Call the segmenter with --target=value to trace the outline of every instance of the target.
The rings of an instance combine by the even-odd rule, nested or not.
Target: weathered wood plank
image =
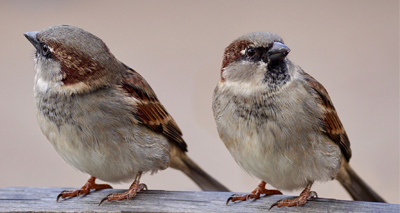
[[[278,195],[263,197],[255,201],[239,202],[225,206],[226,199],[233,193],[229,192],[177,191],[172,191],[150,190],[141,192],[133,199],[114,202],[106,202],[99,206],[99,201],[108,194],[116,192],[122,192],[125,190],[108,189],[95,192],[83,197],[67,199],[56,203],[56,197],[64,188],[4,188],[0,190],[0,212],[106,212],[210,212],[267,212],[269,207],[276,201],[291,196]],[[318,198],[309,202],[304,207],[285,208],[273,208],[270,212],[378,212],[400,212],[400,205],[396,204],[348,201]]]

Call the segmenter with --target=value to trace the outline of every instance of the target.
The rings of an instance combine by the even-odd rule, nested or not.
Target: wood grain
[[[267,197],[263,197],[255,201],[251,201],[232,203],[226,206],[225,203],[231,192],[178,191],[173,191],[151,190],[139,192],[135,198],[116,202],[106,202],[98,206],[99,201],[108,194],[116,192],[122,192],[125,190],[117,189],[109,189],[93,192],[87,196],[62,200],[57,203],[56,200],[57,195],[62,191],[71,188],[2,188],[0,191],[0,212],[106,212],[210,212],[268,212],[268,208],[276,201],[285,198],[289,198],[292,196],[279,195],[275,195]],[[305,206],[300,207],[282,208],[273,208],[270,212],[365,212],[400,212],[400,205],[393,204],[353,201],[348,201],[319,198],[308,202]]]

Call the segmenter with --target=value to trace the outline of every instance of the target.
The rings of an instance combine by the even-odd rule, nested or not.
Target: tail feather
[[[180,170],[183,172],[190,178],[204,191],[229,191],[229,189],[228,189],[208,174],[203,170],[192,160],[188,157],[185,153],[178,149],[172,149],[171,152],[171,162],[170,167]]]
[[[361,201],[382,202],[386,202],[382,198],[363,181],[350,166],[347,161],[343,160],[341,167],[337,176],[337,179],[341,184],[344,187],[354,200]]]
[[[193,161],[186,155],[184,156],[187,156],[182,159],[183,161],[189,169],[188,169],[186,173],[184,169],[183,172],[187,175],[204,191],[229,191],[229,189],[228,189],[209,175],[204,171]]]

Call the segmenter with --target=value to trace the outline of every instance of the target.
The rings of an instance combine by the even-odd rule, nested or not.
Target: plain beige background
[[[399,1],[389,1],[216,1],[206,1],[0,1],[0,23],[1,28],[0,45],[0,187],[80,187],[88,177],[65,163],[57,154],[41,132],[36,122],[32,91],[35,72],[33,60],[34,48],[22,34],[27,31],[40,30],[52,25],[67,24],[78,26],[102,38],[107,44],[116,57],[143,75],[151,85],[166,108],[175,119],[182,130],[189,149],[189,155],[207,171],[233,191],[238,192],[251,192],[260,180],[251,177],[236,164],[218,137],[211,109],[212,92],[218,81],[224,48],[237,37],[253,31],[271,31],[280,35],[291,49],[290,58],[322,83],[328,91],[350,138],[353,156],[350,162],[359,175],[390,203],[400,203],[399,198]],[[141,180],[152,189],[179,190],[198,190],[197,186],[181,173],[171,168],[153,175],[145,175]],[[322,184],[316,184],[313,188],[323,198],[351,199],[336,180]],[[128,188],[128,184],[113,186],[116,188]],[[286,193],[297,195],[299,191]]]

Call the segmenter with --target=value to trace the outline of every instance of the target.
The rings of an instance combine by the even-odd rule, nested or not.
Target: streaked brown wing
[[[178,144],[177,145],[184,151],[187,151],[187,145],[183,139],[181,131],[172,117],[168,113],[164,107],[160,102],[151,87],[141,75],[132,69],[125,65],[126,69],[128,71],[122,84],[122,88],[130,95],[139,101],[137,107],[137,111],[135,115],[136,119],[140,122],[145,125],[152,130],[163,134]]]
[[[316,94],[320,104],[326,109],[326,110],[322,119],[321,117],[322,125],[321,131],[330,137],[334,142],[338,144],[345,158],[346,158],[348,162],[352,155],[350,147],[350,143],[348,137],[335,109],[331,100],[325,88],[317,81],[311,76],[306,73],[304,73],[306,77],[305,80],[309,84]]]

